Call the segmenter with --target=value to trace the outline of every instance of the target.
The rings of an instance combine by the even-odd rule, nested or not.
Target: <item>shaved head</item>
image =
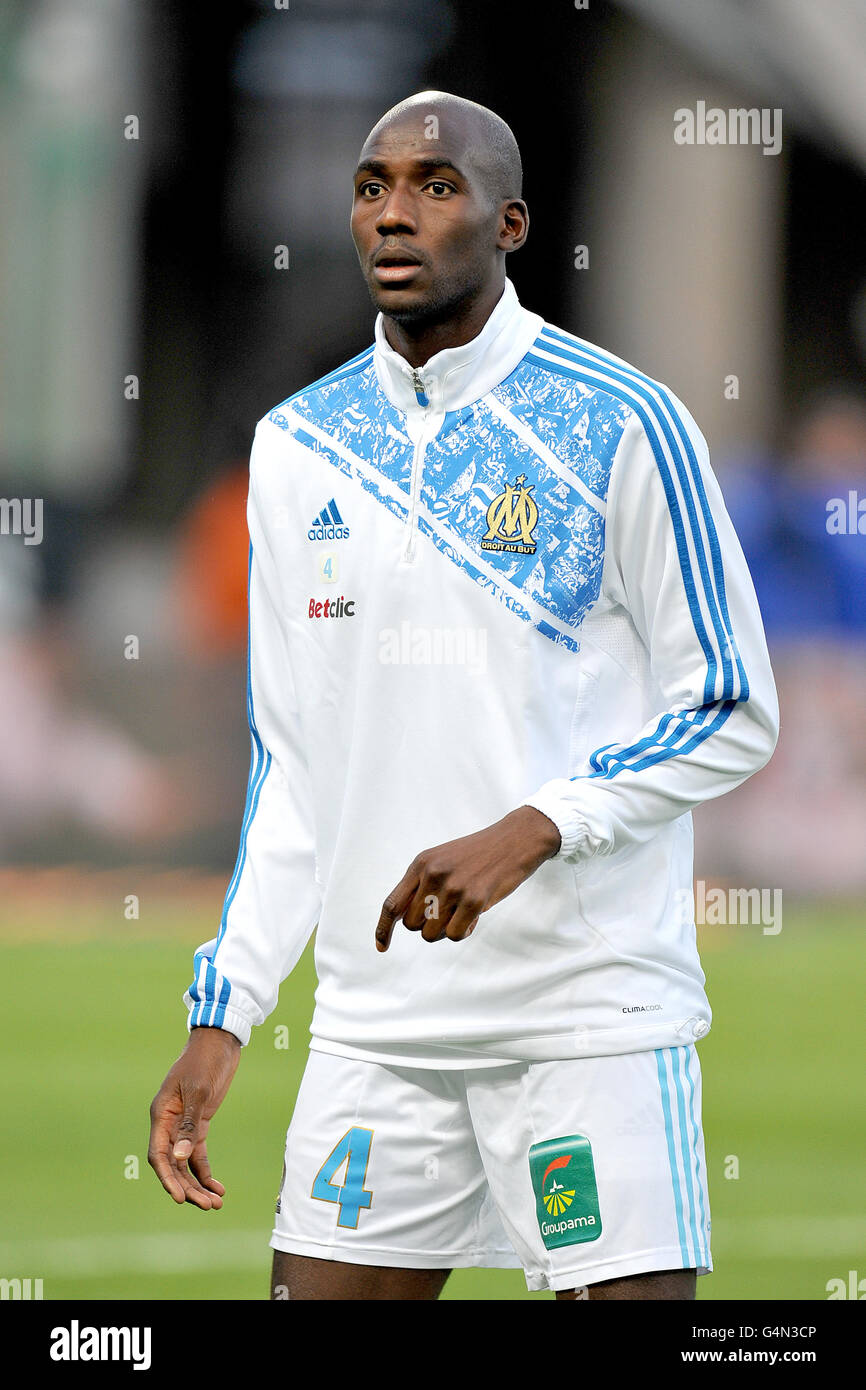
[[[398,103],[384,114],[370,132],[366,145],[392,127],[406,123],[417,123],[430,138],[440,139],[439,131],[430,118],[449,128],[448,133],[452,138],[460,137],[465,156],[475,169],[491,201],[496,202],[522,198],[522,162],[515,137],[506,122],[493,111],[473,101],[442,91],[428,90],[413,95]]]
[[[441,348],[475,337],[505,289],[505,256],[524,245],[530,220],[522,195],[522,166],[516,142],[507,124],[494,112],[470,100],[440,91],[424,91],[406,98],[384,114],[367,136],[355,171],[351,231],[372,300],[384,316],[388,341],[415,364]]]

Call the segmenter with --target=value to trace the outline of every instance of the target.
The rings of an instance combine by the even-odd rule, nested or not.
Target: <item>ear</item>
[[[498,248],[506,252],[517,250],[523,245],[528,235],[529,217],[526,203],[521,200],[510,200],[503,203],[500,209],[500,218],[497,242]]]

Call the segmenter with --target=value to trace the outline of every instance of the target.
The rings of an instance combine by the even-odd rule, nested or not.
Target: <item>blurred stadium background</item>
[[[236,851],[249,755],[245,716],[245,468],[254,424],[267,408],[368,344],[373,320],[348,233],[350,174],[364,135],[383,110],[411,91],[440,86],[492,106],[511,123],[523,151],[532,236],[508,269],[525,304],[671,384],[701,424],[753,570],[777,672],[784,728],[774,762],[744,788],[696,815],[696,874],[705,887],[782,891],[782,930],[750,922],[698,926],[716,1024],[701,1050],[717,1273],[699,1284],[703,1299],[826,1299],[829,1279],[866,1276],[862,1006],[866,817],[866,11],[864,0],[689,0],[551,1],[518,14],[488,0],[257,0],[201,8],[160,0],[0,0],[0,495],[0,940],[5,964],[0,1181],[0,1277],[43,1278],[45,1298],[262,1298],[267,1290],[268,1240],[285,1128],[304,1061],[314,982],[309,952],[251,1045],[210,1137],[213,1167],[229,1189],[221,1214],[174,1209],[145,1165],[148,1102],[185,1039],[183,994],[195,945],[212,935]],[[698,106],[781,111],[783,146],[675,144],[675,111]],[[448,1298],[527,1298],[519,1273],[456,1274]],[[44,537],[27,545],[9,499],[42,499]]]

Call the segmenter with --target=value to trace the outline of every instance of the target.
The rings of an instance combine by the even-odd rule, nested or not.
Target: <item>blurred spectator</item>
[[[850,393],[835,390],[813,399],[798,422],[783,467],[764,460],[721,472],[726,499],[749,562],[766,625],[780,699],[781,731],[778,747],[769,765],[728,799],[703,807],[695,817],[697,874],[726,877],[754,887],[783,887],[792,893],[854,896],[866,889],[866,761],[862,736],[866,713],[866,535],[858,530],[857,500],[866,498],[866,401]]]
[[[177,613],[183,647],[196,659],[206,662],[243,649],[246,643],[247,611],[248,536],[246,518],[246,502],[249,479],[248,464],[243,460],[232,466],[217,479],[195,503],[182,523],[178,537],[178,574],[176,590]]]
[[[866,401],[852,394],[836,391],[818,397],[807,407],[793,435],[788,456],[780,466],[768,458],[743,461],[722,474],[726,499],[750,566],[770,639],[801,640],[815,634],[866,638],[866,536],[851,526],[850,493],[866,501]],[[838,516],[844,509],[846,529],[838,530]]]
[[[187,768],[177,756],[154,756],[128,728],[128,711],[120,699],[116,716],[106,710],[106,700],[92,690],[99,664],[90,627],[95,617],[81,593],[81,571],[85,558],[104,551],[95,528],[89,532],[75,513],[50,503],[46,510],[51,543],[28,547],[15,535],[0,536],[0,855],[26,851],[39,857],[63,858],[93,837],[131,852],[169,845],[200,817],[201,805]],[[120,638],[115,642],[114,671],[102,672],[102,685],[115,676]],[[142,697],[147,699],[148,682],[142,682]]]
[[[0,630],[0,851],[13,843],[17,848],[29,834],[38,845],[47,827],[72,824],[119,844],[133,845],[168,839],[187,824],[193,807],[179,780],[164,762],[148,753],[108,718],[70,698],[62,674],[69,657],[67,638],[44,613],[28,626]]]

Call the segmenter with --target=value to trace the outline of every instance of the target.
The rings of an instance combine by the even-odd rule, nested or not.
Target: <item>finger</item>
[[[153,1168],[165,1189],[176,1203],[182,1204],[188,1201],[207,1209],[213,1204],[213,1195],[204,1189],[187,1169],[175,1160],[167,1142],[162,1146],[158,1143],[152,1144],[148,1152],[148,1161]]]
[[[401,915],[403,924],[409,931],[421,931],[429,921],[438,921],[441,909],[439,895],[423,891],[427,885],[419,883],[414,895]]]
[[[204,1138],[208,1125],[201,1120],[202,1096],[196,1087],[183,1096],[183,1114],[177,1127],[170,1158],[175,1177],[182,1185],[186,1200],[208,1210],[214,1203],[213,1197],[196,1177],[195,1172],[190,1170],[189,1160],[197,1150],[205,1150]]]
[[[389,947],[395,923],[410,903],[418,886],[418,874],[413,864],[385,900],[383,904],[375,935],[377,951],[384,952]]]
[[[161,1092],[153,1101],[151,1107],[151,1126],[147,1159],[161,1183],[173,1200],[181,1204],[185,1201],[185,1194],[176,1172],[176,1167],[171,1158],[171,1133],[177,1117],[177,1112],[173,1104],[163,1101]]]
[[[176,1203],[183,1204],[185,1200],[185,1193],[182,1185],[176,1176],[175,1171],[170,1161],[167,1148],[163,1150],[158,1150],[152,1146],[148,1151],[148,1161],[165,1189]]]
[[[220,1196],[207,1190],[197,1179],[188,1167],[176,1165],[174,1170],[177,1180],[182,1186],[185,1202],[189,1202],[207,1211],[217,1204],[222,1206],[222,1200]]]
[[[444,939],[446,934],[445,929],[445,922],[437,918],[432,918],[426,920],[421,928],[421,936],[424,941],[431,942]]]
[[[221,1195],[207,1189],[200,1181],[188,1164],[172,1161],[172,1169],[175,1178],[182,1188],[184,1201],[191,1202],[205,1210],[209,1209],[215,1205],[222,1205],[222,1199]]]
[[[429,943],[449,938],[461,939],[472,916],[477,917],[480,905],[473,897],[467,901],[463,896],[449,894],[447,898],[436,898],[437,916],[426,922],[422,930],[422,938]]]
[[[456,908],[446,926],[446,935],[450,940],[458,941],[466,939],[474,930],[484,906],[476,897],[463,898]]]
[[[203,1210],[210,1210],[216,1200],[221,1203],[221,1199],[214,1194],[209,1193],[198,1184],[186,1170],[179,1170],[178,1180],[183,1192],[183,1202],[194,1205]]]
[[[213,1177],[207,1155],[205,1144],[201,1142],[188,1160],[188,1167],[200,1185],[212,1194],[212,1205],[218,1210],[222,1205],[222,1198],[225,1193],[225,1186]]]
[[[172,1156],[180,1162],[186,1161],[197,1145],[203,1142],[207,1132],[208,1124],[203,1118],[203,1112],[208,1095],[207,1085],[184,1078],[179,1081],[175,1115],[180,1114],[172,1128]]]

